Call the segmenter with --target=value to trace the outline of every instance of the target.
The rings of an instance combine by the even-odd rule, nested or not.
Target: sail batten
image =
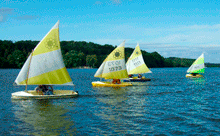
[[[139,45],[138,43],[136,47],[135,48],[135,49],[129,58],[126,64],[127,70],[129,75],[130,74],[139,74],[148,73],[152,73],[146,65],[143,58]]]
[[[63,84],[73,85],[72,81],[66,68],[64,64],[60,46],[59,37],[59,20],[39,43],[35,48],[33,52],[32,59],[30,59],[30,55],[27,60],[23,66],[18,76],[14,82],[18,85],[25,85],[27,80],[28,80],[27,84],[30,85],[48,84],[53,85],[65,85]],[[26,78],[29,71],[28,79]],[[30,68],[28,68],[29,63],[30,64]]]

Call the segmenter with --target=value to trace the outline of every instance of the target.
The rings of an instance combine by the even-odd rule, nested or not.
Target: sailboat
[[[124,80],[124,82],[132,82],[132,84],[139,85],[134,83],[135,82],[144,82],[151,81],[151,79],[143,77],[133,77],[130,75],[137,74],[152,73],[145,63],[140,49],[139,42],[136,47],[135,48],[135,49],[129,58],[126,64],[126,66],[128,73],[130,77],[129,79]]]
[[[34,49],[24,64],[15,81],[16,86],[17,85],[25,85],[26,87],[24,91],[21,91],[10,94],[12,95],[12,99],[40,99],[61,98],[65,98],[74,97],[78,95],[78,92],[76,92],[72,90],[53,90],[53,94],[51,95],[44,95],[40,94],[35,90],[27,90],[27,86],[32,85],[67,85],[74,86],[74,85],[64,64],[63,57],[62,57],[60,44],[59,37],[59,20],[47,34],[38,44]]]
[[[204,55],[202,52],[202,55],[197,58],[189,68],[187,71],[187,73],[188,73],[190,74],[186,74],[186,77],[195,77],[195,78],[199,77],[203,77],[204,76],[198,73],[204,73],[205,71],[204,59]]]
[[[99,68],[96,72],[94,76],[94,77],[98,77],[102,79],[102,78],[109,79],[113,79],[113,81],[112,82],[108,81],[96,81],[92,82],[92,86],[95,87],[119,87],[132,86],[132,84],[130,83],[120,82],[120,79],[128,78],[128,74],[126,69],[125,60],[124,49],[125,41],[123,41],[120,45],[111,52],[103,62]]]

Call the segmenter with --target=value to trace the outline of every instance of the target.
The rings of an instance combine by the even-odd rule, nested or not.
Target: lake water
[[[93,77],[97,69],[67,69],[75,85],[75,90],[79,92],[79,97],[68,99],[40,100],[11,100],[11,93],[25,89],[22,87],[14,87],[13,83],[20,70],[18,69],[0,69],[0,128],[0,135],[130,135],[216,135],[220,135],[220,68],[206,68],[205,78],[199,79],[189,79],[185,78],[187,68],[153,68],[151,74],[146,74],[145,76],[152,79],[146,86],[136,86],[120,88],[93,88],[90,82],[100,80]],[[34,89],[37,86],[33,86],[28,89]]]

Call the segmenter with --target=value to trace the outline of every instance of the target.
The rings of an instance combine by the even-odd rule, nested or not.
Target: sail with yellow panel
[[[131,56],[129,58],[126,64],[127,70],[129,75],[130,74],[139,74],[148,73],[152,73],[145,63],[141,52],[139,44],[137,44],[137,45]]]
[[[186,74],[186,77],[190,77],[197,78],[203,77],[204,76],[198,73],[204,73],[205,71],[204,56],[203,52],[202,55],[199,56],[193,63],[189,68],[187,71],[188,74]]]
[[[189,73],[204,73],[205,72],[204,57],[204,53],[201,53],[203,54],[199,56],[193,63],[189,68],[187,71]]]
[[[124,41],[115,49],[111,52],[103,62],[97,71],[94,76],[97,77],[109,79],[119,79],[128,78],[128,74],[126,69],[125,60],[124,49],[125,41]]]
[[[65,66],[61,52],[61,50],[59,38],[59,20],[39,43],[32,52],[23,66],[20,72],[15,81],[16,85],[43,85],[41,84],[48,85],[73,85],[73,83]]]
[[[99,68],[96,72],[94,76],[95,77],[103,78],[108,79],[113,79],[113,81],[112,82],[106,81],[96,81],[92,82],[93,87],[123,87],[130,86],[133,84],[129,83],[120,82],[120,79],[128,78],[128,75],[125,63],[125,58],[124,49],[125,41],[124,41],[116,48],[111,52],[103,62]],[[117,82],[113,82],[116,81],[117,79]]]

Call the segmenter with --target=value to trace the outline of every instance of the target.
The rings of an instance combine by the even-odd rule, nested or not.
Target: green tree
[[[85,59],[86,61],[85,56],[83,52],[79,52],[78,55],[79,60],[78,61],[78,66],[84,66],[86,62]]]
[[[26,59],[24,58],[26,58],[22,51],[18,50],[14,50],[16,51],[12,52],[12,54],[8,55],[7,59],[10,67],[15,68],[21,68],[23,65]]]
[[[81,66],[85,64],[84,60],[85,61],[84,53],[75,51],[76,50],[72,50],[68,52],[64,55],[64,62],[66,66],[66,67],[71,68],[73,68]]]
[[[97,56],[95,55],[87,55],[86,58],[86,63],[89,67],[90,66],[94,67],[96,65],[97,61]]]

